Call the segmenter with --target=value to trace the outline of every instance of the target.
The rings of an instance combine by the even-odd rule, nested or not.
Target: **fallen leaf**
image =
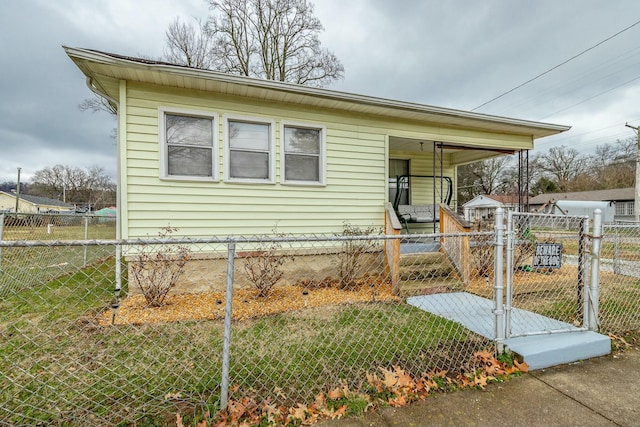
[[[385,385],[387,389],[392,390],[396,384],[398,380],[396,374],[393,372],[384,368],[381,368],[382,373],[383,371],[384,377],[383,384]]]
[[[389,402],[390,405],[394,407],[398,407],[405,406],[407,403],[406,397],[404,395],[400,395],[395,398],[389,398],[388,402]]]
[[[475,378],[474,383],[475,386],[479,386],[481,389],[485,389],[486,385],[487,385],[488,377],[484,376],[485,375],[480,375]]]
[[[398,387],[407,387],[412,388],[416,385],[412,377],[404,370],[397,366],[396,365],[395,370],[397,378],[397,383],[396,383]]]
[[[347,409],[347,405],[342,405],[336,409],[330,416],[332,419],[341,418],[346,413]]]
[[[336,400],[340,399],[341,395],[341,392],[339,388],[337,388],[328,392],[328,398],[332,400]]]
[[[291,416],[296,419],[302,420],[304,421],[307,417],[308,410],[307,406],[299,403],[295,407],[291,408],[289,412],[290,412]]]
[[[527,373],[529,369],[528,364],[525,362],[520,363],[516,360],[514,360],[514,365],[520,372]]]
[[[183,427],[182,417],[181,417],[180,413],[176,413],[176,427]]]
[[[315,399],[315,406],[318,408],[325,408],[326,406],[326,401],[325,396],[323,392],[322,392],[318,394]]]

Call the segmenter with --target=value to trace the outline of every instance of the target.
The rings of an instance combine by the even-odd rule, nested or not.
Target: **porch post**
[[[503,292],[503,275],[504,217],[504,208],[498,207],[495,213],[495,220],[494,227],[495,237],[494,262],[494,317],[496,349],[498,353],[502,353],[504,349],[503,342],[505,338],[504,317]]]

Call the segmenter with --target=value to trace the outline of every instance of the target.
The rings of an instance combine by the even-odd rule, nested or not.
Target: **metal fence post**
[[[590,313],[588,317],[589,321],[588,328],[593,331],[598,331],[599,315],[599,268],[602,228],[602,212],[599,208],[594,211],[593,231],[592,236],[593,241],[592,245],[591,262],[591,277],[589,289],[589,311]]]
[[[495,214],[495,222],[494,227],[495,235],[494,264],[494,296],[495,334],[496,348],[498,353],[503,353],[503,343],[505,335],[504,321],[503,282],[503,265],[504,211],[502,208],[497,208]]]
[[[232,302],[234,274],[235,242],[229,242],[228,247],[227,274],[226,293],[226,300],[224,326],[224,335],[222,361],[220,405],[220,410],[226,410],[228,403],[229,377],[230,365],[231,330],[232,310]]]
[[[86,215],[84,218],[84,241],[88,240],[88,225],[89,219]],[[86,268],[87,262],[87,244],[83,245],[83,268]]]
[[[619,259],[620,261],[620,232],[621,228],[614,225],[615,233],[614,245],[613,266],[613,270],[614,274],[620,274],[621,269]]]
[[[0,241],[3,240],[4,224],[5,216],[3,212],[1,215],[0,213]],[[2,247],[0,247],[0,273],[2,270]]]
[[[512,292],[514,268],[513,266],[514,256],[514,241],[513,218],[513,211],[508,211],[507,220],[507,228],[506,239],[507,243],[506,250],[506,291],[505,314],[505,338],[509,338],[511,334],[511,321],[512,299]]]

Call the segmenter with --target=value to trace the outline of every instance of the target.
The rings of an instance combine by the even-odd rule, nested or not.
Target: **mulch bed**
[[[341,290],[334,286],[315,287],[311,288],[295,285],[274,287],[268,297],[258,297],[256,289],[234,289],[232,317],[233,321],[242,321],[294,310],[325,306],[377,301],[399,301],[400,297],[392,296],[391,285],[388,281],[381,280],[374,283],[370,281],[367,285],[360,285],[354,290]],[[209,292],[205,293],[168,295],[163,307],[149,307],[143,295],[132,295],[122,300],[115,316],[115,325],[136,324],[148,324],[198,320],[220,320],[224,318],[226,301],[224,292]],[[112,321],[112,313],[110,309],[101,315],[98,323],[108,326]],[[306,290],[307,294],[302,293]]]

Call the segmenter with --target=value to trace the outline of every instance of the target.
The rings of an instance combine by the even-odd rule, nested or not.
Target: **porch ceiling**
[[[434,142],[436,145],[436,149],[440,154],[441,146],[443,155],[450,155],[453,164],[457,164],[468,163],[497,156],[513,154],[519,150],[493,147],[486,147],[470,146],[462,144],[448,143],[426,139],[418,139],[398,137],[389,137],[389,149],[394,151],[419,152],[431,153],[434,149]]]

